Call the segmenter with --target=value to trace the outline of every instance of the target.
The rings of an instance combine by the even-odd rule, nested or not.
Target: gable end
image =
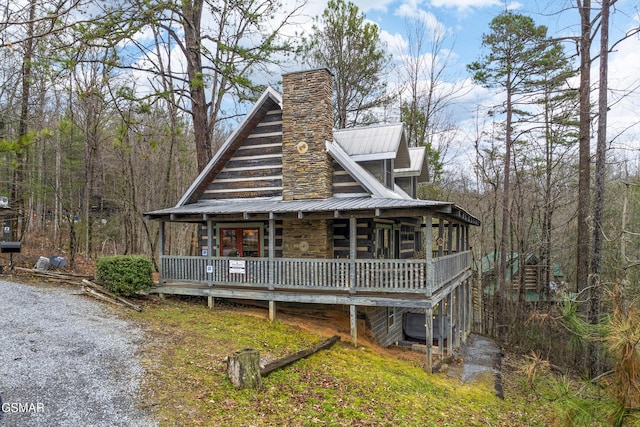
[[[202,196],[202,199],[222,199],[282,196],[282,111],[274,104],[275,109],[269,110],[246,137],[239,144],[237,148],[218,171],[216,176],[208,185]]]

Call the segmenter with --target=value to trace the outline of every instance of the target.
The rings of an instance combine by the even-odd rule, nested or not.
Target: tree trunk
[[[32,83],[32,66],[34,51],[34,25],[36,13],[36,1],[32,0],[30,4],[29,15],[29,20],[26,40],[24,44],[24,53],[21,73],[22,81],[21,105],[18,134],[18,147],[16,151],[16,163],[11,190],[11,197],[13,206],[16,213],[17,221],[14,227],[11,228],[11,239],[15,241],[22,239],[25,233],[29,216],[26,209],[24,197],[25,185],[25,170],[27,166],[29,106]]]
[[[258,389],[262,388],[262,383],[259,362],[260,356],[258,350],[248,348],[233,353],[229,358],[227,369],[227,375],[236,388],[249,388]]]
[[[591,261],[591,271],[589,313],[589,322],[595,326],[600,322],[601,279],[602,241],[602,226],[604,203],[605,179],[606,141],[607,135],[606,131],[608,104],[607,92],[608,88],[608,41],[610,0],[604,0],[602,4],[601,19],[601,41],[599,61],[599,85],[597,138],[593,216],[593,251]],[[602,370],[600,359],[600,346],[595,342],[590,345],[589,366],[591,376],[598,376]]]
[[[578,6],[581,19],[580,58],[580,88],[579,141],[579,164],[577,220],[576,284],[576,291],[580,292],[586,288],[588,283],[590,243],[589,230],[587,222],[589,216],[590,206],[590,134],[591,116],[590,87],[591,81],[590,77],[591,15],[591,0],[582,0],[582,6],[578,0]]]
[[[183,4],[183,24],[186,49],[185,53],[187,57],[187,72],[189,81],[190,99],[192,105],[191,109],[196,150],[198,172],[202,171],[212,158],[212,151],[211,144],[212,136],[209,132],[208,113],[208,106],[205,94],[205,86],[201,55],[201,20],[203,5],[203,0],[185,0]]]

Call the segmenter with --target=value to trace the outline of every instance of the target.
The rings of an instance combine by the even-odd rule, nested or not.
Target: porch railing
[[[226,285],[255,287],[269,289],[297,289],[327,291],[406,293],[419,293],[429,295],[471,267],[471,253],[467,251],[432,259],[432,275],[428,274],[428,264],[426,260],[418,259],[395,260],[389,259],[354,260],[344,259],[248,258],[173,256],[164,255],[160,257],[160,277],[162,282],[180,282],[213,285]]]

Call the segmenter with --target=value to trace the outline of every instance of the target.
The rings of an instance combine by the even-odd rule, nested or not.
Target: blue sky
[[[532,17],[537,25],[547,25],[549,35],[554,37],[575,36],[579,34],[579,17],[574,0],[526,0],[507,2],[499,0],[352,0],[370,21],[374,22],[381,28],[381,36],[397,61],[406,53],[407,33],[407,20],[416,19],[427,28],[441,28],[445,35],[444,47],[451,49],[447,78],[450,84],[464,85],[467,89],[458,109],[461,128],[468,130],[460,136],[462,140],[472,138],[473,116],[479,103],[489,105],[492,99],[499,100],[497,96],[473,84],[465,66],[481,56],[481,35],[487,32],[490,20],[507,8]],[[637,159],[640,145],[640,100],[640,36],[636,35],[619,45],[610,57],[609,85],[612,108],[609,117],[609,137],[623,133],[612,144],[630,157]],[[640,7],[635,0],[618,0],[611,21],[611,43],[632,28],[640,26]],[[304,11],[311,16],[319,16],[327,5],[325,0],[310,0]],[[635,88],[639,94],[622,98],[621,93],[626,92],[631,88]],[[576,53],[574,44],[566,44],[567,52]],[[592,71],[592,79],[596,80],[598,75],[597,68]],[[593,0],[592,8],[600,8],[599,1]],[[388,79],[393,83],[395,73],[390,73]],[[598,49],[599,41],[595,41],[594,49]]]

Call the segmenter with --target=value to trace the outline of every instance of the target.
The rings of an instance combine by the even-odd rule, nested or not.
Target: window
[[[375,258],[382,259],[391,259],[393,254],[392,237],[392,227],[389,225],[382,225],[378,224],[375,229]]]
[[[396,319],[396,308],[394,307],[387,307],[387,329],[390,330],[394,325],[395,327]]]
[[[384,183],[387,188],[393,188],[393,160],[389,159],[387,159],[383,161],[383,163]]]

